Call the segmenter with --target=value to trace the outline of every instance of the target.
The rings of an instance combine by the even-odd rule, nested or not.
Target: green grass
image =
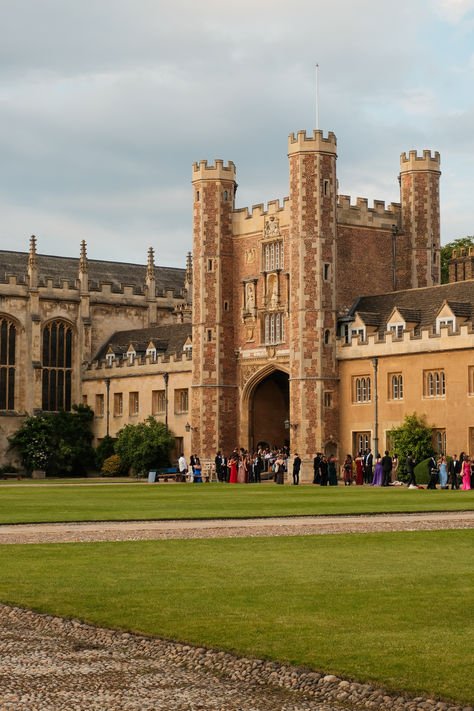
[[[213,518],[339,514],[356,514],[386,512],[449,511],[474,509],[474,492],[414,490],[385,488],[288,486],[280,487],[272,484],[252,485],[199,484],[162,484],[77,486],[7,487],[0,490],[0,523],[114,520],[134,520],[188,518],[204,519]]]
[[[460,704],[474,703],[472,672],[474,661],[474,532],[454,531],[388,533],[269,538],[1,546],[0,599],[4,602],[114,628],[119,628],[304,666],[383,685],[392,690],[452,698]]]

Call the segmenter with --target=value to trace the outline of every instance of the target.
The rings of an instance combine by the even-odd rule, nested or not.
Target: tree
[[[441,283],[449,283],[449,272],[448,263],[452,256],[452,253],[454,249],[460,250],[462,247],[467,249],[471,246],[474,246],[474,236],[468,236],[456,239],[441,247]]]
[[[18,450],[21,456],[22,462],[27,472],[31,473],[35,469],[43,469],[47,475],[58,476],[69,474],[77,475],[84,474],[94,461],[94,451],[91,445],[92,439],[91,425],[94,415],[90,407],[81,404],[73,405],[72,412],[61,411],[57,413],[41,413],[35,416],[29,416],[18,430],[9,439],[10,447]]]
[[[397,453],[400,462],[398,473],[400,480],[407,481],[407,476],[405,463],[409,452],[411,452],[415,461],[419,462],[430,456],[433,448],[432,443],[432,427],[426,425],[424,415],[419,416],[415,413],[406,416],[403,424],[389,432],[393,443],[393,452]]]
[[[168,465],[169,461],[169,453],[174,445],[174,436],[164,423],[156,420],[153,416],[149,416],[145,421],[134,425],[126,425],[118,432],[115,451],[119,456],[125,468],[138,475],[146,472],[151,468],[156,468]]]

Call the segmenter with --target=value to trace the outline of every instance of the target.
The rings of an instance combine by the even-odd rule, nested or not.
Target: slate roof
[[[398,308],[406,320],[417,322],[418,328],[434,326],[439,311],[445,301],[449,304],[455,314],[470,320],[474,315],[474,279],[431,287],[399,291],[370,296],[361,296],[354,303],[347,315],[353,317],[356,311],[360,314],[378,314],[378,329],[385,332],[387,322],[394,308]]]
[[[137,294],[143,293],[147,268],[146,264],[138,264],[88,259],[88,265],[89,287],[91,291],[100,290],[100,283],[112,283],[112,292],[119,293],[124,285],[130,285],[134,287],[133,291]],[[63,257],[37,254],[39,286],[45,286],[48,278],[53,279],[53,286],[61,287],[64,279],[73,287],[79,275],[79,258]],[[12,251],[0,250],[0,282],[8,282],[8,275],[17,275],[19,283],[26,283],[28,260],[28,253]],[[184,288],[185,274],[185,269],[155,266],[156,294],[161,295],[164,290],[172,290],[178,294]]]
[[[188,337],[192,337],[192,323],[185,323],[183,324],[170,324],[163,326],[156,326],[140,329],[135,329],[115,332],[101,348],[93,360],[103,360],[110,349],[115,355],[122,355],[127,353],[130,345],[133,345],[137,355],[144,355],[150,342],[152,340],[158,354],[162,354],[168,356],[175,354],[181,354],[183,351],[183,347]]]

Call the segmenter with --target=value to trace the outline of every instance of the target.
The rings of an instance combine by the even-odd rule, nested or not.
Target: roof
[[[147,264],[139,264],[88,259],[89,290],[93,291],[100,290],[101,283],[111,283],[113,292],[120,293],[124,284],[134,286],[134,293],[143,293],[147,268]],[[45,286],[48,278],[53,280],[53,286],[60,287],[65,279],[73,286],[79,275],[79,258],[66,257],[37,254],[38,274],[38,282],[40,286]],[[23,252],[0,250],[0,282],[8,282],[8,275],[16,275],[19,283],[26,283],[29,253]],[[168,289],[178,293],[184,288],[185,276],[185,269],[155,266],[156,294],[159,295]]]
[[[93,360],[101,360],[105,358],[107,352],[112,352],[117,355],[126,354],[132,344],[137,355],[145,354],[150,342],[153,342],[157,352],[167,356],[179,353],[182,353],[184,345],[187,339],[192,337],[192,323],[179,324],[170,324],[162,326],[155,326],[142,329],[135,329],[115,332],[101,348]]]
[[[360,316],[378,314],[379,329],[385,330],[388,321],[394,309],[397,308],[406,320],[416,322],[419,328],[434,326],[436,318],[443,304],[447,302],[455,314],[470,319],[474,313],[474,279],[436,286],[399,291],[370,296],[360,296],[346,315],[353,317],[356,311]]]

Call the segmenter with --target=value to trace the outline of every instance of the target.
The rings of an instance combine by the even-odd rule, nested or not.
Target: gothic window
[[[72,353],[72,331],[69,325],[61,321],[53,321],[43,328],[42,379],[42,409],[48,411],[71,410]]]
[[[95,416],[98,417],[104,416],[104,395],[102,394],[96,394],[95,399]]]
[[[283,313],[277,313],[275,314],[268,314],[265,316],[264,329],[264,337],[266,345],[271,345],[283,343],[285,339],[285,317]]]
[[[330,335],[330,331],[329,330],[325,330],[324,335],[324,342],[326,345],[329,344]]]
[[[390,380],[389,387],[389,398],[393,400],[399,400],[403,399],[403,376],[400,374],[393,374],[389,376]]]
[[[0,320],[0,410],[14,410],[15,402],[14,392],[15,378],[15,360],[16,338],[16,328],[14,323],[3,316]]]
[[[129,414],[132,415],[137,415],[139,412],[139,393],[136,391],[129,393]]]
[[[175,392],[175,413],[179,414],[188,412],[189,406],[189,402],[188,389],[176,389]]]
[[[366,403],[371,401],[371,379],[369,375],[364,377],[358,377],[353,379],[353,403]]]
[[[153,390],[152,393],[152,413],[153,415],[165,413],[166,405],[166,397],[165,390]]]
[[[265,244],[264,249],[264,267],[265,271],[270,271],[283,268],[283,242],[279,241]]]
[[[123,395],[120,391],[120,393],[114,393],[114,416],[122,416],[123,412]]]
[[[435,371],[424,371],[424,397],[443,397],[446,393],[446,377],[444,371],[440,370]]]

